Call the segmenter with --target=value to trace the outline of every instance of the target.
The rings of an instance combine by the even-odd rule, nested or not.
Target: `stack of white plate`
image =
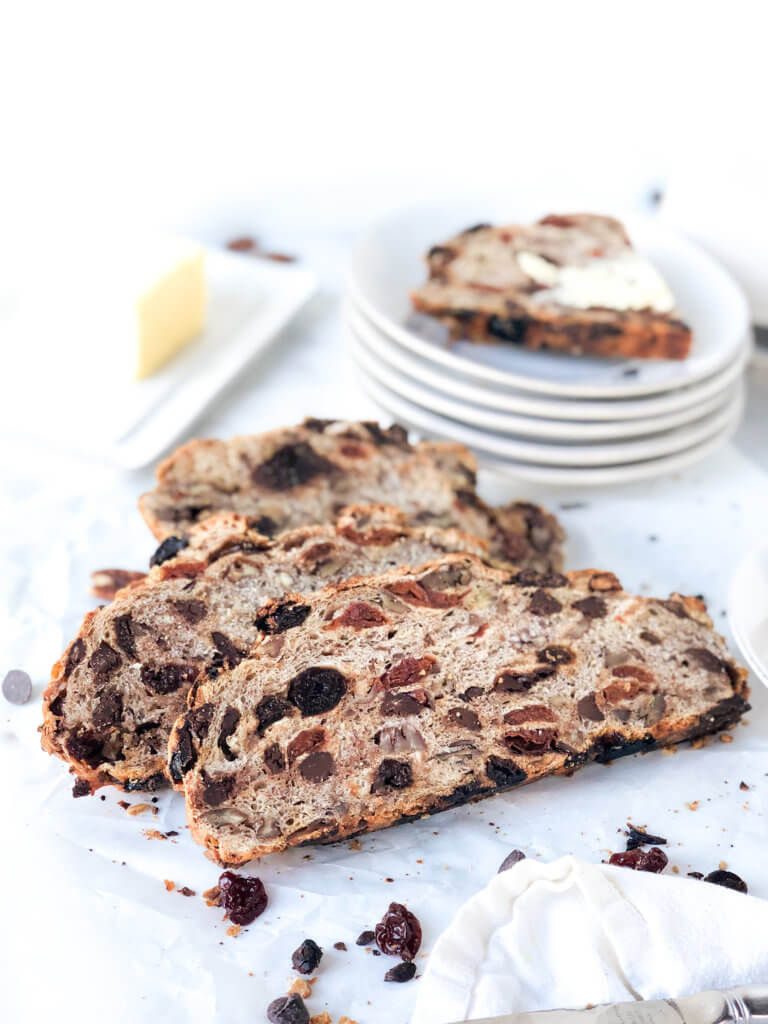
[[[376,225],[355,249],[347,282],[344,321],[363,388],[384,412],[423,434],[461,441],[473,448],[485,463],[515,476],[540,483],[593,485],[641,479],[681,468],[710,454],[736,431],[743,409],[743,376],[752,348],[747,305],[742,292],[727,272],[694,244],[667,231],[648,218],[622,217],[636,248],[662,272],[676,296],[682,317],[693,327],[692,354],[684,361],[600,359],[520,349],[503,343],[490,345],[451,341],[438,321],[411,313],[409,291],[425,279],[425,251],[477,221],[528,221],[540,211],[521,213],[475,204],[463,209],[454,204],[406,210]]]

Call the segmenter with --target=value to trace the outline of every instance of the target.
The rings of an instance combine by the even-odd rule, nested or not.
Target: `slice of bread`
[[[568,773],[588,760],[603,761],[714,732],[735,723],[747,708],[746,671],[733,660],[698,599],[674,595],[665,601],[628,595],[610,572],[585,571],[568,574],[500,571],[469,555],[451,554],[417,571],[401,569],[332,586],[311,596],[294,596],[263,608],[258,619],[269,623],[251,658],[212,679],[202,678],[190,695],[190,708],[174,725],[169,750],[171,776],[183,785],[191,833],[217,862],[234,865],[290,846],[335,840],[406,821],[555,773]],[[289,610],[302,607],[300,622]]]

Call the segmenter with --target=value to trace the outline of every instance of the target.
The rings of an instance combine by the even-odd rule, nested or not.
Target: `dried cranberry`
[[[308,975],[315,971],[318,966],[323,955],[323,950],[311,939],[306,939],[301,944],[292,954],[292,965],[294,970],[301,974]]]
[[[150,567],[161,565],[175,556],[188,545],[188,541],[186,537],[181,537],[169,536],[158,547],[150,558],[149,563]]]
[[[375,926],[375,940],[380,950],[387,955],[400,956],[404,960],[413,960],[421,945],[422,931],[419,921],[404,905],[392,902],[382,920]]]
[[[301,997],[295,993],[290,995],[277,998],[268,1005],[266,1013],[268,1021],[272,1024],[309,1024],[309,1013]]]
[[[221,904],[227,912],[231,921],[235,924],[243,926],[251,923],[266,910],[268,900],[267,895],[261,880],[256,877],[241,876],[229,871],[225,871],[220,875],[218,883],[221,894]]]
[[[740,877],[734,873],[726,870],[719,869],[711,872],[704,877],[705,881],[725,887],[745,894],[749,891],[746,884]]]
[[[303,716],[314,716],[331,710],[337,706],[346,692],[346,680],[342,673],[333,668],[319,667],[311,667],[297,674],[290,682],[288,689],[288,698],[299,710]]]
[[[609,859],[609,864],[626,867],[637,870],[655,873],[661,873],[668,864],[668,859],[665,853],[656,846],[647,851],[640,849],[634,849],[623,852],[613,853]]]
[[[412,961],[407,961],[399,964],[387,971],[384,977],[384,982],[392,982],[403,983],[412,980],[416,973],[416,966]]]

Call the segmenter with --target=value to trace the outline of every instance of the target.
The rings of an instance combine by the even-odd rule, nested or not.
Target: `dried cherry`
[[[375,940],[380,950],[387,955],[400,956],[404,960],[413,960],[421,946],[422,930],[418,919],[404,905],[392,902],[382,920],[375,926]]]
[[[218,883],[221,894],[221,904],[225,909],[230,919],[234,924],[244,926],[252,923],[267,907],[268,899],[263,884],[259,878],[238,875],[231,871],[225,871],[220,875]]]

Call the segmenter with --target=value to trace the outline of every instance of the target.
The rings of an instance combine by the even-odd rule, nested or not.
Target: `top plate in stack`
[[[740,381],[751,350],[747,305],[739,288],[727,272],[698,247],[645,218],[621,217],[637,250],[659,269],[674,293],[681,316],[693,329],[693,346],[686,360],[603,359],[524,349],[511,345],[452,341],[441,323],[411,311],[409,291],[426,280],[425,253],[430,247],[478,221],[527,223],[547,210],[515,215],[507,205],[430,205],[401,212],[377,224],[357,246],[350,269],[344,318],[364,387],[381,407],[423,432],[461,439],[515,474],[555,482],[606,482],[618,478],[646,477],[701,458],[734,432],[744,403]],[[590,471],[579,478],[581,466]]]

